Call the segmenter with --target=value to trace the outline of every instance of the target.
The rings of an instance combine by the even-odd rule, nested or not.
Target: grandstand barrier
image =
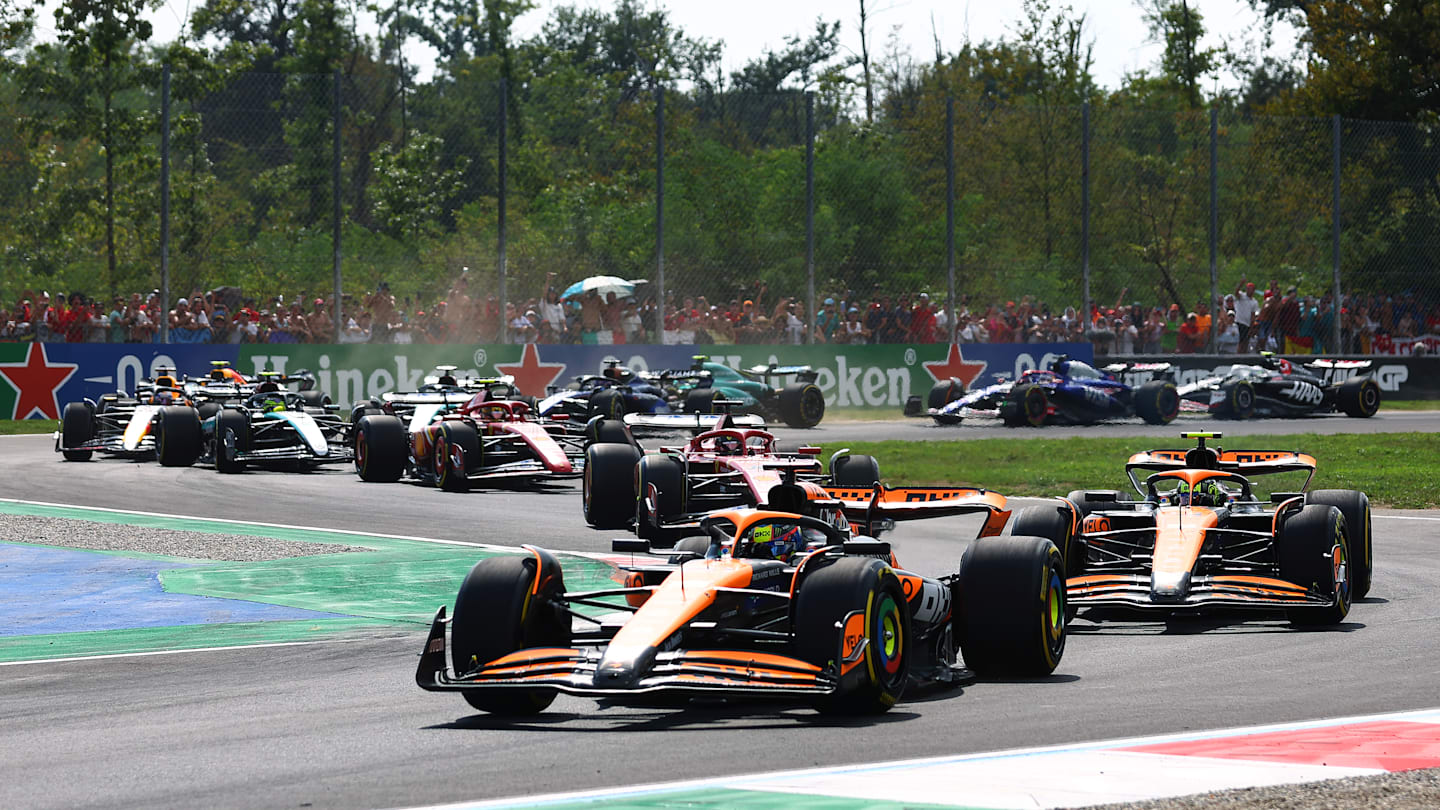
[[[814,366],[818,373],[817,383],[831,408],[875,408],[899,414],[908,395],[924,395],[938,379],[957,377],[971,387],[987,385],[1043,365],[1062,355],[1092,360],[1090,344],[1012,344],[825,346],[770,346],[732,345],[689,346],[471,345],[252,345],[42,344],[0,344],[0,418],[57,418],[65,403],[117,390],[133,390],[134,382],[165,366],[192,377],[207,373],[212,360],[226,360],[247,376],[262,370],[314,372],[319,388],[342,406],[391,391],[415,389],[439,364],[456,365],[461,374],[488,376],[513,375],[520,390],[540,397],[551,387],[563,387],[578,376],[600,373],[613,360],[639,371],[689,367],[697,353],[739,369],[773,364]]]
[[[1211,374],[1233,363],[1259,361],[1257,357],[1198,355],[1094,358],[1089,344],[1007,344],[836,346],[737,346],[409,345],[264,345],[46,344],[0,344],[0,418],[57,418],[65,403],[118,390],[133,390],[135,382],[166,366],[186,376],[207,374],[212,360],[226,360],[247,376],[262,370],[315,372],[319,387],[341,406],[391,391],[415,389],[438,364],[456,365],[462,374],[486,376],[513,375],[522,391],[539,396],[582,375],[601,373],[612,360],[639,371],[687,367],[700,352],[737,369],[776,364],[813,366],[830,408],[869,408],[898,413],[910,394],[925,395],[936,380],[956,377],[972,388],[1008,379],[1065,355],[1092,362],[1168,362],[1178,366],[1177,378],[1183,383]],[[1440,356],[1345,358],[1370,360],[1385,397],[1397,400],[1440,399]],[[1142,383],[1145,373],[1127,375],[1126,382]],[[1297,364],[1311,358],[1291,356]]]

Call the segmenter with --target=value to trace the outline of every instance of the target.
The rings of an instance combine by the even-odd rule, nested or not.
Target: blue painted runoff
[[[341,615],[245,601],[165,592],[158,577],[161,570],[186,567],[190,564],[127,557],[83,551],[0,542],[0,637],[72,632],[246,622],[330,619]]]

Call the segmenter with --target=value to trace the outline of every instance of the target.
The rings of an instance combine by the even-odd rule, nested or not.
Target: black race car
[[[1205,407],[1210,415],[1220,418],[1245,419],[1255,417],[1298,417],[1315,413],[1342,412],[1351,417],[1371,417],[1378,411],[1381,397],[1380,386],[1368,372],[1372,365],[1370,360],[1339,360],[1317,359],[1300,365],[1265,352],[1257,365],[1234,364],[1223,373],[1179,387],[1179,395],[1185,400]]]

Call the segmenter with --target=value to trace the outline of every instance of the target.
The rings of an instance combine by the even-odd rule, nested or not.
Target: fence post
[[[170,99],[171,66],[166,62],[162,71],[161,107],[160,229],[160,276],[161,310],[159,314],[160,326],[160,341],[163,345],[169,342],[169,328],[168,319],[170,290],[169,285],[170,189]]]
[[[1217,351],[1216,335],[1221,314],[1218,291],[1218,108],[1213,107],[1210,111],[1209,131],[1210,165],[1209,237],[1210,308],[1211,312],[1208,344],[1211,351]]]
[[[807,91],[806,96],[806,254],[807,280],[807,322],[804,343],[808,344],[812,343],[816,319],[815,294],[815,275],[814,252],[815,244],[814,221],[814,98],[813,93]]]
[[[658,81],[655,85],[656,105],[656,276],[657,281],[655,323],[657,343],[664,344],[665,314],[664,221],[664,142],[663,87]]]
[[[952,344],[956,343],[958,302],[956,296],[956,250],[954,233],[955,229],[955,167],[954,144],[954,97],[947,97],[946,104],[946,214],[947,290],[947,308],[948,342]]]
[[[1092,306],[1090,275],[1090,119],[1090,105],[1088,101],[1082,103],[1082,111],[1081,224],[1081,245],[1083,325],[1086,330],[1090,329]]]
[[[1341,197],[1342,137],[1341,116],[1335,113],[1332,117],[1332,311],[1332,332],[1331,339],[1334,353],[1341,353],[1341,328],[1340,316],[1342,307],[1341,264]]]
[[[341,171],[341,73],[337,68],[333,73],[332,104],[332,178],[333,270],[333,342],[339,344],[343,314],[342,301],[342,232]]]
[[[501,323],[498,338],[500,343],[508,343],[508,320],[505,316],[507,300],[508,265],[507,260],[507,190],[508,90],[507,78],[501,77],[499,88],[499,131],[498,138],[497,183],[498,187],[497,216],[498,243],[497,248],[498,302]]]

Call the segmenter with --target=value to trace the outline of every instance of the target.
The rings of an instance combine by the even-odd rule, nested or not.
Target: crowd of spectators
[[[1092,342],[1097,357],[1183,353],[1226,354],[1258,352],[1358,354],[1389,353],[1396,342],[1440,333],[1440,304],[1421,304],[1413,294],[1347,296],[1337,312],[1327,291],[1314,296],[1272,280],[1263,290],[1244,280],[1223,298],[1216,316],[1203,300],[1183,312],[1180,305],[1125,304],[1127,289],[1112,306],[1095,306],[1085,315],[1072,306],[1056,309],[1031,297],[979,305],[963,294],[953,307],[933,300],[928,293],[858,296],[849,290],[818,295],[818,311],[811,323],[803,300],[781,296],[772,299],[767,285],[758,282],[726,300],[711,301],[705,296],[666,296],[663,334],[656,334],[656,300],[642,288],[630,294],[589,292],[562,300],[555,273],[547,276],[544,295],[500,304],[495,293],[477,294],[463,271],[441,299],[425,304],[398,297],[383,283],[367,296],[343,296],[341,343],[495,343],[504,336],[511,343],[632,344],[922,344],[947,342],[953,322],[958,343],[1033,343]],[[231,287],[208,292],[194,291],[162,315],[159,291],[102,301],[77,292],[53,298],[46,292],[24,291],[9,310],[0,304],[0,341],[148,343],[159,339],[161,320],[168,321],[172,343],[329,343],[335,340],[333,298],[275,296],[263,304]],[[1341,328],[1341,345],[1330,346],[1337,317]]]

